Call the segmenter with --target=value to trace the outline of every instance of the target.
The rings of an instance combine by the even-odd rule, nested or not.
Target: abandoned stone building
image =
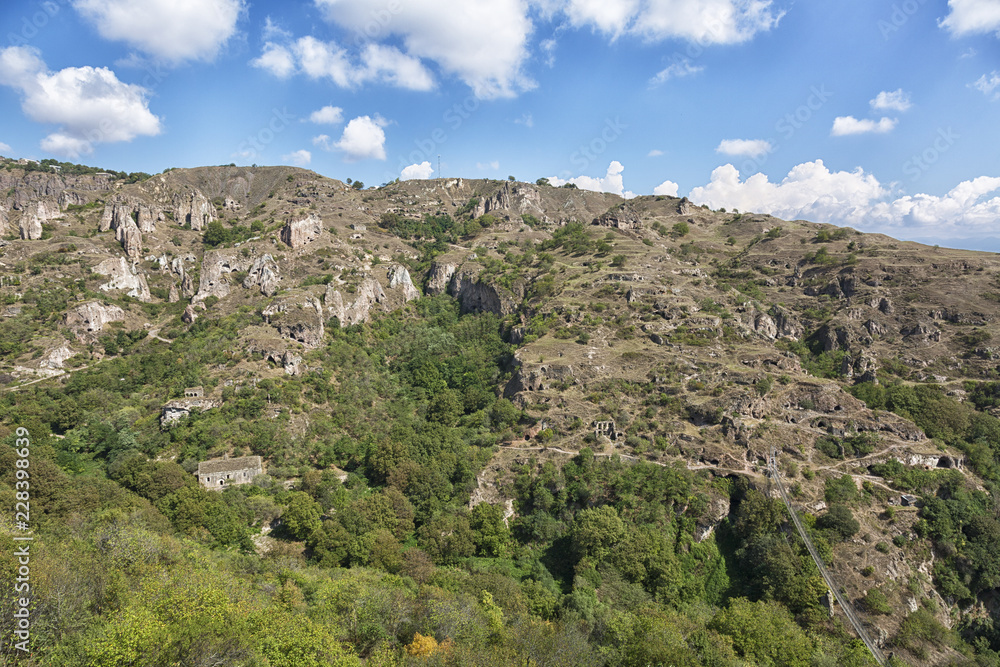
[[[244,457],[216,459],[200,462],[196,474],[201,485],[208,489],[221,490],[229,486],[250,483],[257,475],[264,474],[261,456],[248,456]]]
[[[594,421],[592,424],[596,436],[604,436],[613,441],[625,435],[617,430],[614,421]]]

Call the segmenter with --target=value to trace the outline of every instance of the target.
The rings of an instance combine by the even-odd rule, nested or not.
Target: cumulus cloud
[[[994,71],[987,75],[983,75],[977,81],[970,85],[981,92],[985,95],[995,100],[1000,98],[1000,75],[1000,71]]]
[[[287,78],[299,71],[312,79],[331,79],[338,87],[353,88],[371,82],[379,82],[406,89],[424,91],[433,89],[435,85],[434,78],[418,59],[404,54],[395,47],[375,44],[367,44],[354,63],[346,50],[334,42],[324,42],[309,35],[287,44],[266,42],[261,55],[250,62],[252,66],[265,70],[279,78]]]
[[[926,194],[902,195],[881,184],[874,176],[861,170],[832,172],[818,160],[794,167],[782,181],[772,184],[765,175],[758,173],[741,181],[737,168],[727,164],[714,170],[709,185],[692,189],[689,196],[693,202],[716,208],[724,207],[767,213],[786,219],[803,219],[898,235],[903,231],[910,237],[920,234],[947,243],[947,239],[994,236],[996,221],[1000,215],[1000,177],[981,177],[961,183],[943,196]]]
[[[283,156],[281,157],[282,161],[290,163],[296,166],[303,167],[309,165],[311,162],[312,155],[308,150],[302,149]]]
[[[716,152],[732,156],[742,156],[755,158],[768,153],[772,151],[772,146],[770,142],[765,140],[747,140],[737,139],[735,140],[722,140],[716,150]]]
[[[614,38],[627,34],[633,34],[649,40],[682,39],[703,44],[733,44],[745,42],[777,25],[784,13],[774,9],[771,0],[567,0],[562,9],[574,26],[589,26]]]
[[[310,122],[317,124],[330,124],[334,125],[339,124],[343,121],[343,108],[327,105],[318,110],[311,113],[309,117]]]
[[[174,64],[192,60],[210,61],[215,58],[225,43],[235,34],[237,21],[245,9],[244,0],[72,0],[72,5],[80,15],[94,26],[103,38],[113,41],[121,41],[156,59]]]
[[[38,50],[31,47],[9,47],[0,51],[0,85],[7,85],[20,91],[22,95],[22,109],[29,118],[37,122],[57,124],[59,129],[44,139],[40,145],[47,152],[74,159],[93,152],[93,144],[129,141],[138,136],[154,136],[161,132],[160,119],[149,111],[147,97],[148,91],[142,87],[121,82],[113,71],[106,68],[70,67],[55,72],[49,71]]]
[[[895,111],[904,112],[911,108],[912,104],[909,93],[904,92],[901,88],[894,91],[881,91],[874,99],[870,100],[870,104],[873,110],[878,111]]]
[[[679,186],[678,184],[669,180],[667,180],[654,188],[653,194],[659,196],[670,196],[674,197],[678,195]]]
[[[0,142],[0,152],[6,152],[8,153],[12,151],[12,147],[4,142]]]
[[[273,75],[281,79],[289,78],[296,70],[296,65],[295,58],[289,48],[285,46],[271,42],[266,42],[261,56],[251,61],[251,65],[269,72]]]
[[[584,175],[568,179],[553,177],[548,178],[550,184],[556,187],[571,183],[582,189],[597,192],[611,193],[628,198],[635,197],[634,193],[625,190],[622,174],[625,168],[619,161],[612,161],[609,166],[604,177],[593,177]]]
[[[652,88],[673,79],[682,78],[694,75],[704,70],[703,66],[693,66],[688,58],[684,58],[679,61],[672,64],[658,72],[655,76],[650,79],[649,84]]]
[[[387,21],[375,21],[370,0],[313,0],[330,21],[367,38],[374,37],[381,39],[396,36],[403,44],[408,57],[433,61],[445,72],[461,79],[481,98],[511,97],[534,87],[535,83],[522,72],[529,54],[527,41],[534,27],[528,15],[529,3],[519,0],[409,0],[395,4]],[[489,39],[482,39],[482,33],[474,26],[489,26]]]
[[[421,163],[409,165],[402,170],[400,177],[401,180],[429,179],[434,171],[429,161],[425,161]]]
[[[995,32],[1000,36],[1000,3],[995,0],[949,0],[949,14],[939,22],[939,26],[949,31],[952,35],[957,37],[972,34]]]
[[[870,133],[887,133],[893,130],[897,126],[898,120],[884,117],[877,121],[869,119],[858,119],[852,116],[835,117],[831,133],[832,136],[843,136]]]
[[[341,138],[334,146],[345,153],[345,160],[352,162],[368,159],[386,160],[385,143],[386,137],[382,128],[387,123],[380,117],[372,118],[366,115],[351,120],[345,128]]]
[[[657,157],[665,155],[663,154],[665,153],[661,150],[657,149],[651,149],[647,155],[647,157]]]
[[[795,166],[780,183],[770,183],[766,175],[758,173],[741,182],[739,172],[731,163],[714,169],[709,185],[692,189],[689,196],[692,201],[715,208],[734,208],[771,214],[788,219],[804,218],[821,222],[830,222],[843,216],[856,223],[856,211],[862,215],[872,201],[886,196],[888,192],[875,178],[859,169],[853,172],[830,172],[820,160]]]

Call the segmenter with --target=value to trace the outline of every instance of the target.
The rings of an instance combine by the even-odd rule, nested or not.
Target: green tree
[[[744,598],[736,598],[712,620],[709,627],[733,639],[733,646],[740,655],[764,667],[808,667],[814,647],[812,641],[794,621],[787,609],[777,602],[751,602]]]
[[[282,514],[282,522],[284,527],[293,538],[300,540],[305,540],[321,527],[322,508],[307,493],[300,491],[294,491],[289,494],[289,498]]]
[[[470,526],[477,549],[477,554],[488,557],[503,558],[508,556],[511,545],[511,538],[509,529],[504,520],[503,509],[499,506],[484,502],[475,506],[470,513]]]

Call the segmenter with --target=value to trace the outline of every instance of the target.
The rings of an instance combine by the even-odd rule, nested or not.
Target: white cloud
[[[312,138],[312,144],[326,151],[332,151],[336,146],[329,135],[322,134]]]
[[[288,40],[292,37],[291,33],[284,29],[272,20],[270,16],[265,17],[265,25],[262,31],[263,37],[266,41],[272,41],[276,39]]]
[[[283,156],[281,157],[282,161],[291,163],[296,166],[303,167],[309,165],[311,162],[312,155],[308,150],[302,149]]]
[[[670,196],[674,197],[678,195],[679,186],[678,184],[669,180],[667,180],[654,188],[653,194],[659,196]]]
[[[235,34],[237,20],[245,9],[244,0],[72,0],[73,7],[88,21],[93,24],[103,38],[114,41],[121,41],[153,57],[172,64],[193,60],[213,60],[228,40]]]
[[[688,58],[683,59],[670,65],[659,72],[655,76],[650,79],[649,84],[654,87],[673,79],[687,77],[699,73],[705,69],[704,66],[694,66]]]
[[[494,160],[490,162],[486,163],[477,162],[477,169],[482,170],[498,170],[500,166],[499,161]]]
[[[753,158],[769,153],[773,150],[772,144],[765,140],[747,140],[738,139],[734,140],[722,140],[715,152],[732,156],[743,156]]]
[[[255,67],[266,70],[275,76],[281,79],[289,78],[296,70],[295,58],[291,52],[287,47],[271,42],[266,42],[261,56],[251,61],[250,64]]]
[[[756,174],[741,182],[737,168],[727,164],[714,170],[709,185],[692,189],[689,197],[694,202],[716,208],[724,207],[771,214],[784,219],[803,219],[898,235],[903,231],[910,237],[921,234],[932,239],[940,239],[946,244],[949,239],[995,236],[996,219],[1000,216],[1000,177],[980,177],[959,184],[943,196],[924,194],[900,195],[881,185],[875,177],[859,168],[852,172],[831,172],[819,160],[795,166],[780,183],[771,183],[764,174]]]
[[[539,47],[544,55],[544,62],[547,67],[554,67],[556,59],[555,57],[555,53],[557,46],[557,41],[554,39],[546,39],[540,42]]]
[[[534,126],[533,116],[529,113],[524,113],[519,119],[515,119],[515,124],[520,124],[525,126],[530,129]]]
[[[0,50],[0,84],[18,89],[22,94],[22,109],[29,118],[37,122],[60,125],[59,129],[42,141],[42,148],[48,152],[70,158],[92,153],[94,144],[129,141],[138,136],[154,136],[161,132],[160,119],[149,111],[146,88],[121,82],[113,71],[106,68],[72,67],[55,72],[49,71],[38,50],[31,47],[10,47]]]
[[[320,109],[311,113],[309,119],[312,123],[319,124],[330,124],[335,125],[343,122],[343,108],[327,105]]]
[[[334,42],[324,42],[311,36],[305,36],[289,44],[266,42],[261,56],[251,61],[252,66],[268,71],[278,78],[287,78],[298,71],[313,79],[331,79],[338,87],[351,88],[375,81],[406,89],[424,91],[433,89],[435,85],[433,77],[418,59],[404,54],[394,47],[368,43],[358,57],[358,62],[354,64],[346,50]]]
[[[831,132],[831,136],[843,136],[870,133],[887,133],[895,128],[898,122],[897,120],[884,117],[877,121],[869,119],[857,119],[852,116],[836,117]]]
[[[481,98],[511,97],[535,87],[535,83],[521,71],[528,57],[528,38],[534,26],[528,16],[529,3],[522,0],[408,0],[396,4],[387,21],[376,23],[378,38],[399,37],[409,57],[434,61],[445,72],[461,79]],[[329,20],[360,35],[372,36],[373,14],[370,0],[313,0]],[[488,29],[490,39],[484,39],[482,29]]]
[[[425,161],[421,163],[409,165],[402,170],[400,177],[401,180],[413,180],[418,179],[423,180],[431,178],[434,171],[429,161]]]
[[[385,133],[382,128],[387,123],[379,115],[374,119],[366,115],[351,120],[344,129],[341,139],[335,144],[336,148],[344,152],[346,160],[352,162],[367,159],[386,160],[386,155],[384,146],[386,139]]]
[[[651,149],[647,155],[647,157],[657,157],[665,155],[663,154],[665,153],[661,150],[657,149]]]
[[[626,198],[635,197],[634,193],[625,190],[622,174],[624,167],[619,161],[611,161],[605,176],[601,178],[584,175],[568,179],[563,179],[556,177],[549,177],[549,183],[556,187],[571,183],[582,189],[597,192],[613,193]]]
[[[994,71],[989,75],[983,75],[977,81],[970,85],[989,97],[992,96],[992,100],[1000,99],[1000,75],[1000,71]]]
[[[615,38],[627,33],[637,35],[649,40],[682,39],[702,44],[732,44],[745,42],[761,32],[765,32],[776,26],[784,13],[773,9],[771,0],[567,0],[564,11],[574,26],[589,25]]]
[[[878,111],[895,111],[904,112],[911,108],[912,104],[909,93],[904,92],[901,88],[890,92],[884,91],[880,92],[874,99],[870,100],[870,104],[873,110]]]
[[[4,142],[0,142],[0,152],[6,152],[8,153],[12,151],[12,147]]]
[[[948,4],[951,13],[939,22],[940,27],[947,29],[954,36],[960,36],[997,31],[1000,36],[1000,3],[996,0],[949,0]]]
[[[395,47],[372,44],[367,44],[362,54],[362,60],[364,67],[361,74],[362,80],[379,80],[405,89],[423,91],[431,90],[436,86],[432,75],[421,63],[419,59],[404,54]]]
[[[798,165],[779,183],[769,183],[767,175],[758,173],[741,182],[738,170],[730,164],[714,169],[709,185],[692,189],[689,196],[692,201],[715,208],[721,207],[772,214],[787,219],[804,218],[819,222],[828,222],[843,219],[840,224],[856,223],[864,214],[871,202],[887,195],[888,191],[880,185],[875,177],[859,169],[853,172],[830,172],[820,160]]]

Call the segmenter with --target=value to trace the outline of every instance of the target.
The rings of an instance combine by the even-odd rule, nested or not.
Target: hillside
[[[455,179],[408,181],[364,189],[288,167],[205,167],[132,178],[112,173],[47,174],[7,161],[0,170],[0,372],[1,496],[13,508],[16,428],[32,433],[32,522],[38,532],[32,657],[17,664],[278,664],[876,665],[839,610],[824,607],[826,588],[768,477],[767,453],[777,449],[782,476],[828,567],[877,642],[896,665],[999,665],[1000,590],[1000,379],[997,375],[1000,256],[914,244],[844,228],[696,206],[684,198],[618,196],[520,182]],[[219,493],[200,489],[195,474],[202,460],[261,455],[266,475]],[[2,575],[12,587],[17,563],[5,548]],[[14,631],[13,602],[5,598],[4,632]],[[2,524],[7,545],[16,532],[12,516]]]

